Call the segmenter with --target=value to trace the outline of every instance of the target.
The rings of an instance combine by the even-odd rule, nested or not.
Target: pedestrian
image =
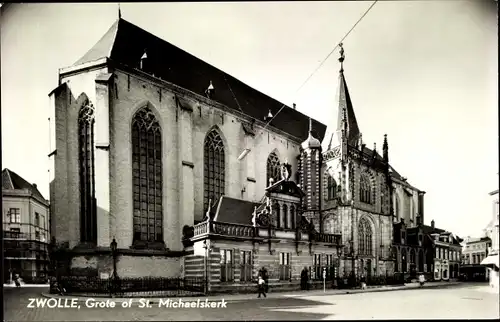
[[[301,289],[303,290],[307,290],[308,282],[308,272],[307,267],[304,267],[301,273]]]
[[[362,290],[366,289],[366,279],[364,275],[365,274],[362,274],[361,279],[361,288]]]
[[[262,297],[261,296],[261,294],[265,296],[263,297],[267,297],[266,294],[266,286],[265,288],[266,283],[261,275],[259,275],[258,278],[258,298]]]
[[[269,286],[268,277],[269,279],[268,273],[265,267],[262,267],[261,272],[261,276],[264,281],[264,286],[266,294],[267,293],[269,292]]]
[[[14,281],[17,288],[20,288],[21,287],[20,280],[20,276],[17,274],[15,274],[14,277]]]
[[[423,274],[420,274],[419,277],[419,283],[422,288],[425,282],[425,279]]]

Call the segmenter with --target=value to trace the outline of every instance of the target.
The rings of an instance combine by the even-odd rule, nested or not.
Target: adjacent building
[[[490,285],[497,291],[499,290],[499,224],[499,193],[498,189],[489,193],[491,198],[492,208],[492,219],[486,228],[486,232],[487,236],[491,239],[491,246],[488,250],[487,257],[480,263],[488,267]]]
[[[462,256],[462,273],[466,276],[467,280],[488,280],[489,273],[487,267],[480,265],[483,261],[488,255],[491,248],[491,239],[488,237],[473,238],[469,237],[465,239],[464,244]]]
[[[47,280],[49,260],[48,256],[49,226],[49,204],[39,191],[36,184],[30,183],[14,172],[5,168],[2,172],[2,207],[3,211],[4,273],[4,283],[12,279],[12,274],[18,274],[26,282],[34,280],[43,281]]]
[[[331,113],[337,115],[337,123],[322,124],[254,89],[222,71],[165,41],[120,18],[94,47],[72,66],[59,70],[59,86],[50,93],[53,105],[51,118],[51,197],[52,229],[58,249],[64,249],[69,258],[66,269],[73,274],[109,276],[114,268],[108,257],[112,240],[117,242],[117,272],[119,276],[206,277],[212,291],[228,288],[254,288],[253,281],[262,267],[268,271],[270,283],[282,288],[298,286],[301,271],[306,267],[312,279],[320,279],[324,270],[328,279],[344,275],[373,277],[394,274],[396,259],[393,242],[393,225],[403,219],[412,228],[423,222],[423,191],[412,186],[389,164],[389,145],[387,136],[383,137],[380,154],[375,144],[369,149],[363,140],[344,74],[344,50],[341,50],[337,106],[331,106]]]

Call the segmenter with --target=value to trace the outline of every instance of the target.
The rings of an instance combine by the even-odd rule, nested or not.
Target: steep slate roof
[[[107,57],[114,61],[137,69],[145,50],[147,54],[148,72],[167,81],[203,96],[211,80],[215,89],[215,93],[212,99],[251,117],[262,121],[270,110],[276,117],[270,125],[302,140],[308,138],[308,117],[294,109],[287,106],[276,116],[283,104],[272,98],[254,89],[228,74],[207,63],[183,50],[120,18],[111,27],[92,49],[73,65],[77,65]],[[324,137],[326,126],[320,122],[313,120],[314,136],[320,140]]]
[[[36,187],[31,184],[14,172],[6,168],[2,172],[2,189],[9,190],[19,190],[26,189],[30,191],[36,199],[44,203],[48,203],[46,200]]]
[[[216,205],[213,209],[215,208],[214,215],[214,220],[218,222],[230,223],[237,224],[248,225],[252,225],[252,219],[255,206],[256,208],[260,204],[252,202],[223,196]]]

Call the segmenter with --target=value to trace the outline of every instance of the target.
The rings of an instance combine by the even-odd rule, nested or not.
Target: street
[[[368,319],[499,319],[499,301],[498,294],[492,293],[484,283],[470,283],[468,284],[452,285],[439,288],[419,289],[339,295],[316,296],[296,296],[249,300],[238,302],[229,302],[226,308],[178,308],[166,307],[158,308],[158,304],[150,308],[139,308],[137,304],[130,308],[123,308],[118,304],[116,308],[87,308],[82,304],[80,309],[74,308],[51,309],[47,308],[27,308],[30,298],[41,298],[40,293],[48,290],[39,288],[4,289],[4,320],[9,321],[88,321],[169,320],[305,320]],[[228,294],[227,301],[232,298]],[[205,298],[199,298],[204,302]]]

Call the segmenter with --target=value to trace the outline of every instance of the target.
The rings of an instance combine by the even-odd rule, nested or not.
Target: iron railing
[[[83,295],[101,297],[111,297],[115,296],[122,297],[146,297],[169,296],[195,296],[205,294],[205,280],[202,278],[171,278],[155,277],[133,278],[124,278],[114,277],[107,279],[103,279],[99,277],[73,276],[60,276],[52,280],[50,287],[50,293],[60,293],[62,289],[65,294],[76,295]]]

